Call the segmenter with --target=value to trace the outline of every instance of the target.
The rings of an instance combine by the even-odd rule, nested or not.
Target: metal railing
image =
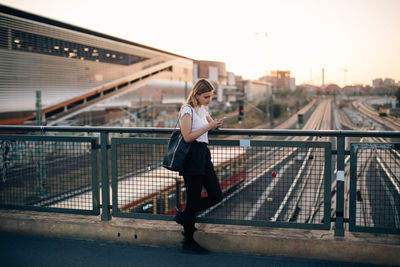
[[[344,235],[344,230],[396,233],[400,233],[399,166],[399,145],[382,140],[369,143],[360,143],[357,138],[346,151],[346,142],[350,143],[353,138],[365,137],[400,138],[400,132],[354,131],[330,131],[221,129],[210,132],[210,148],[214,165],[223,191],[223,202],[199,214],[198,222],[315,229],[330,229],[333,221],[336,235]],[[82,127],[18,126],[0,126],[0,165],[2,169],[0,185],[0,207],[98,215],[101,210],[101,220],[109,220],[113,216],[172,220],[174,212],[185,207],[185,190],[183,178],[176,173],[160,167],[171,129],[161,128]],[[311,141],[271,140],[271,136],[285,136],[330,137],[331,141]],[[65,132],[89,134],[93,137],[65,136],[51,136]],[[345,155],[350,155],[351,175],[346,175]],[[255,140],[254,136],[267,137],[267,140]],[[133,135],[136,137],[121,137],[121,134]],[[331,205],[332,198],[335,204]]]
[[[350,192],[350,218],[349,227],[351,231],[380,232],[385,232],[389,229],[400,229],[400,170],[399,168],[400,156],[399,152],[400,144],[374,143],[362,143],[358,144],[352,144],[350,150],[351,156],[350,171],[351,175]]]
[[[97,154],[95,149],[97,145],[97,138],[87,137],[70,137],[23,135],[0,135],[0,165],[2,169],[0,185],[0,207],[48,211],[55,211],[99,215],[99,190],[97,166]],[[73,200],[76,195],[81,196],[80,202]]]

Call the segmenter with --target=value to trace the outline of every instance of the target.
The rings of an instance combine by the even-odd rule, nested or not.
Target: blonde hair
[[[202,78],[198,80],[193,87],[185,103],[185,104],[189,104],[191,106],[196,110],[200,106],[196,97],[197,96],[207,92],[214,91],[215,91],[215,89],[213,85],[209,80]],[[184,106],[183,104],[182,108]]]

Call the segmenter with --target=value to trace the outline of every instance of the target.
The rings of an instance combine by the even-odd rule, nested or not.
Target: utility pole
[[[44,185],[46,184],[46,175],[45,156],[43,153],[43,142],[36,142],[34,150],[34,158],[36,162],[36,187],[37,195],[40,197],[46,196],[47,194],[46,190]],[[41,126],[42,124],[41,95],[41,91],[37,90],[39,91],[36,91],[36,125]]]
[[[41,126],[42,124],[42,118],[41,101],[41,91],[37,90],[39,91],[36,91],[36,124],[37,126]]]
[[[271,94],[269,99],[270,99],[269,103],[270,113],[269,111],[270,115],[270,125],[272,129],[272,127],[274,122],[273,121],[273,94],[271,89]]]
[[[267,116],[266,120],[267,119],[266,123],[268,126],[268,122],[270,122],[270,118],[269,105],[269,88],[267,80],[267,74],[266,76],[266,112]]]
[[[155,121],[155,106],[153,102],[151,105],[151,114],[152,112],[151,117],[151,127],[154,127]]]
[[[270,126],[271,128],[273,124],[272,102],[272,88],[268,86],[267,78],[266,81],[266,116],[267,114],[266,122],[267,126],[269,122]]]

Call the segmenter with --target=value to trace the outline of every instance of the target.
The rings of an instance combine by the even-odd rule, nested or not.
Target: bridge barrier
[[[399,234],[399,203],[398,145],[391,143],[352,143],[349,150],[345,149],[346,140],[357,137],[375,137],[400,138],[400,133],[392,132],[268,130],[239,130],[223,129],[210,132],[210,136],[215,135],[219,138],[234,135],[242,136],[235,140],[211,139],[209,144],[214,164],[224,195],[223,202],[199,214],[199,222],[226,224],[329,230],[334,221],[335,235],[342,236],[347,228],[351,231],[383,232]],[[0,126],[0,165],[2,169],[2,178],[0,190],[0,208],[24,209],[97,215],[101,213],[101,220],[109,220],[113,216],[118,217],[171,220],[176,210],[185,208],[185,190],[183,178],[177,174],[161,167],[162,158],[172,129],[158,128],[15,126]],[[332,141],[291,141],[253,140],[253,136],[287,136],[330,137]],[[345,155],[350,155],[351,168],[350,182],[345,173]],[[90,133],[93,137],[64,136],[68,133]],[[336,206],[330,204],[333,193]],[[122,133],[136,137],[121,137]],[[336,162],[337,171],[331,166]]]
[[[350,216],[349,227],[351,231],[376,232],[389,232],[393,229],[400,230],[400,172],[399,168],[400,156],[399,152],[400,144],[384,143],[361,143],[351,145],[350,152]]]

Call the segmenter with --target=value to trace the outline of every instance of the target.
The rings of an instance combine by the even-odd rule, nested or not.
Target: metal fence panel
[[[164,139],[134,138],[111,138],[111,145],[112,201],[112,212],[113,216],[142,218],[163,219],[170,218],[162,215],[171,214],[176,210],[177,202],[177,192],[179,192],[184,188],[182,178],[175,172],[169,171],[161,166],[162,159],[168,140]],[[157,216],[147,216],[153,214]]]
[[[295,142],[232,140],[211,140],[209,147],[211,151],[213,163],[223,192],[224,198],[220,204],[200,214],[198,221],[214,223],[292,227],[319,229],[330,229],[330,187],[331,157],[330,142]],[[113,138],[111,142],[112,160],[112,186],[113,216],[160,219],[171,219],[177,208],[184,209],[185,205],[185,189],[183,179],[177,173],[166,170],[160,165],[169,139],[133,138]]]
[[[362,143],[358,144],[351,144],[350,157],[350,218],[349,231],[374,232],[382,232],[400,234],[400,171],[398,167],[400,163],[400,144],[380,143]]]
[[[35,136],[20,135],[0,135],[0,165],[1,169],[0,192],[0,207],[7,208],[60,212],[99,215],[99,196],[98,187],[97,139],[88,137]]]

